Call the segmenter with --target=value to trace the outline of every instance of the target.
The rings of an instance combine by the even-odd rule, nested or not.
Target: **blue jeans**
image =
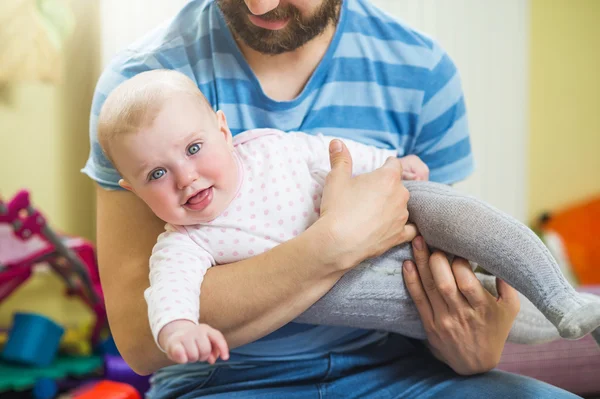
[[[487,399],[496,398],[577,398],[577,396],[548,384],[529,378],[495,370],[484,374],[467,377],[458,375],[447,366],[435,359],[421,343],[392,333],[385,342],[371,345],[354,352],[346,353],[332,353],[315,359],[283,362],[261,362],[242,368],[218,367],[203,379],[193,378],[175,379],[153,387],[147,397],[153,399],[178,398],[187,399],[194,398],[229,399],[233,398],[288,399],[310,398],[318,399],[433,398]]]

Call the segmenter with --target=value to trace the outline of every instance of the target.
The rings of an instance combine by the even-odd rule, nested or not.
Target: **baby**
[[[103,150],[122,176],[120,185],[140,197],[159,218],[167,222],[166,231],[159,236],[150,259],[150,287],[145,291],[152,333],[157,344],[175,362],[227,360],[227,344],[219,332],[199,322],[199,300],[201,283],[208,268],[237,261],[268,250],[301,233],[319,218],[321,194],[329,168],[328,143],[333,138],[269,129],[247,131],[233,138],[222,111],[215,112],[192,81],[177,71],[157,70],[139,74],[120,85],[108,97],[99,116],[98,135]],[[514,327],[530,334],[538,328],[542,340],[556,338],[556,328],[561,337],[577,339],[600,327],[600,299],[577,293],[566,281],[549,253],[532,231],[512,218],[473,198],[461,194],[444,185],[423,181],[406,181],[411,197],[408,205],[411,218],[428,244],[483,265],[490,272],[504,279],[527,297],[555,327],[550,333],[537,314]],[[391,274],[376,273],[363,277],[378,280],[364,285],[353,273],[350,284],[343,284],[344,278],[324,297],[300,318],[302,322],[335,324],[373,329],[373,314],[381,314],[381,309],[393,309],[400,319],[414,315],[414,309],[396,299],[406,290],[402,284],[389,285],[385,281]],[[379,167],[396,152],[344,140],[353,157],[353,174],[368,172]],[[427,168],[416,156],[402,158],[406,179],[427,180]],[[386,318],[376,327],[424,339],[424,333],[410,325]],[[381,298],[388,306],[374,308],[356,293],[379,285],[388,292]],[[411,257],[410,252],[399,249],[370,262],[391,266]],[[353,317],[339,318],[348,302],[361,309],[351,311]],[[531,338],[512,334],[513,341],[531,342]]]

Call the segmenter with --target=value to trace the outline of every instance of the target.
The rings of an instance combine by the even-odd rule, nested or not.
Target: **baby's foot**
[[[214,364],[219,355],[224,360],[229,359],[228,346],[223,336],[220,332],[205,324],[196,324],[187,320],[177,320],[167,324],[161,329],[158,339],[160,345],[165,351],[168,357],[173,361],[180,364],[200,361]]]
[[[561,337],[568,339],[579,339],[586,335],[591,333],[595,340],[600,346],[600,297],[595,295],[582,293],[580,297],[584,303],[581,307],[574,311],[569,312],[562,318],[557,327]]]

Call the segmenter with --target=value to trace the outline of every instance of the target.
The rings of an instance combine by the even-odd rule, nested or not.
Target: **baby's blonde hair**
[[[134,133],[152,124],[163,104],[174,94],[185,94],[196,98],[212,112],[214,112],[204,96],[193,81],[182,73],[171,70],[160,69],[140,73],[120,84],[112,91],[105,101],[100,112],[97,127],[99,143],[107,158],[116,166],[112,156],[111,146],[117,138],[129,133]]]

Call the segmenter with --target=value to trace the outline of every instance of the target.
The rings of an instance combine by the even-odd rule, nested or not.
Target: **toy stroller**
[[[105,307],[98,274],[94,249],[90,243],[80,238],[60,236],[51,229],[42,214],[31,205],[28,191],[19,191],[12,200],[4,203],[0,197],[0,302],[8,296],[31,276],[33,268],[36,264],[47,263],[66,283],[68,295],[77,295],[97,316],[91,337],[92,345],[99,342],[101,329],[106,325]]]

